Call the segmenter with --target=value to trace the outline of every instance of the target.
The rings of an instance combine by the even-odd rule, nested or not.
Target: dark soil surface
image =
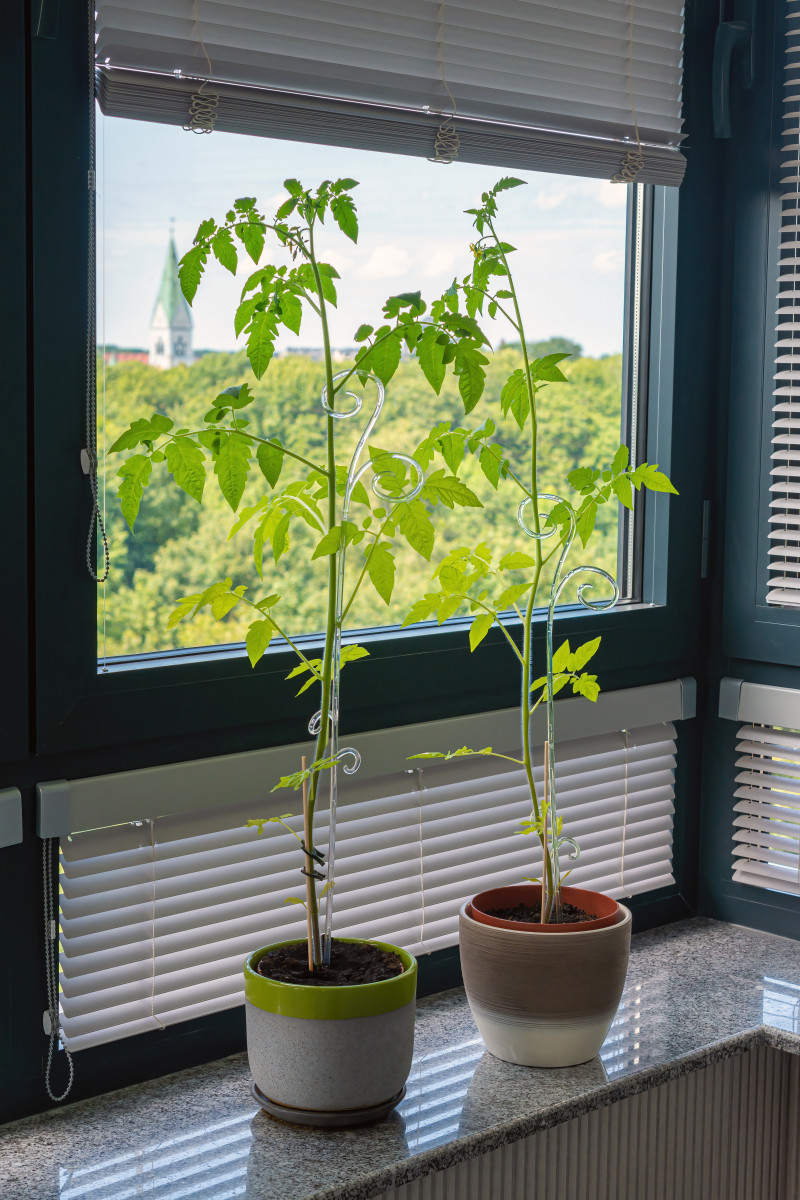
[[[492,910],[487,914],[499,919],[533,923],[541,923],[541,905],[531,906],[522,903],[512,907]],[[561,924],[570,924],[598,919],[594,914],[589,914],[567,902],[562,902]]]
[[[331,961],[329,966],[322,966],[310,972],[308,968],[308,950],[305,942],[272,950],[259,961],[257,969],[259,973],[278,982],[323,986],[339,986],[378,982],[402,974],[405,968],[399,956],[367,944],[346,942],[333,939],[331,947]]]

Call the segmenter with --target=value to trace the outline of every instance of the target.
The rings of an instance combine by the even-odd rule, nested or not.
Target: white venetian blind
[[[248,817],[265,815],[247,804],[75,834],[61,843],[61,979],[62,1035],[69,1050],[77,1050],[241,1004],[243,958],[258,945],[305,934],[304,910],[284,898],[304,892],[296,840],[278,826],[268,826],[262,837],[244,824]],[[421,954],[457,943],[457,913],[462,901],[478,890],[540,873],[536,838],[519,836],[519,821],[530,813],[523,771],[498,769],[497,760],[473,759],[351,785],[342,798],[337,825],[336,934],[384,939]],[[579,841],[583,852],[569,880],[621,898],[673,883],[671,860],[675,754],[675,726],[662,723],[637,730],[599,734],[560,743],[557,764],[559,806],[570,835]],[[325,819],[319,814],[317,844],[326,845]],[[293,807],[284,794],[277,803],[276,813]]]
[[[372,122],[390,141],[382,149],[425,154],[419,124],[430,141],[437,123],[425,114],[452,111],[448,88],[461,118],[462,158],[491,150],[490,125],[540,131],[542,144],[553,150],[553,135],[560,135],[561,161],[568,163],[570,138],[578,138],[573,153],[586,159],[587,147],[579,139],[593,139],[596,161],[605,160],[607,178],[618,170],[622,142],[635,136],[635,120],[646,151],[641,181],[680,183],[685,161],[680,154],[683,0],[406,0],[296,0],[292,5],[267,0],[98,0],[96,24],[101,106],[111,114],[184,124],[195,79],[212,79],[219,98],[215,128],[321,141],[343,137],[341,144],[362,145]],[[415,123],[397,119],[397,114],[416,114]]]
[[[769,533],[768,604],[794,607],[800,605],[800,0],[788,0],[784,100],[784,124],[781,171],[781,219],[778,279],[777,331],[772,439]]]
[[[736,790],[733,877],[735,881],[773,890],[800,894],[800,732],[761,724],[742,725],[738,732]]]

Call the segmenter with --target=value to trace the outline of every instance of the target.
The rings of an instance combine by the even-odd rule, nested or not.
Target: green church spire
[[[172,325],[177,314],[182,311],[192,325],[189,307],[180,287],[178,269],[178,258],[174,238],[171,237],[168,246],[160,285],[154,310],[154,317],[160,303],[162,305],[168,325]]]

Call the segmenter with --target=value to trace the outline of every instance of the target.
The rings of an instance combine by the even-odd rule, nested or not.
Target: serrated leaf
[[[402,622],[402,627],[406,627],[412,624],[429,619],[435,611],[439,599],[438,595],[427,595],[414,604]]]
[[[481,613],[473,621],[469,633],[470,650],[474,651],[475,649],[486,636],[494,622],[494,618],[491,614]]]
[[[582,466],[574,469],[569,472],[567,476],[567,480],[572,488],[579,491],[592,484],[594,477],[594,473],[591,467]]]
[[[577,517],[576,526],[578,534],[584,547],[586,546],[594,530],[598,506],[597,502],[593,501],[578,513]]]
[[[286,549],[288,541],[288,532],[291,520],[291,514],[285,513],[277,523],[271,537],[273,552],[273,559],[276,565]]]
[[[415,498],[409,502],[398,504],[393,511],[393,516],[397,521],[401,532],[413,549],[425,559],[430,561],[435,539],[435,528],[425,507],[420,500]]]
[[[132,533],[144,490],[149,482],[151,471],[151,463],[149,458],[142,454],[136,454],[129,459],[118,469],[117,474],[123,478],[118,489],[118,495],[122,513]]]
[[[587,642],[576,648],[572,655],[571,669],[574,671],[580,671],[596,653],[600,644],[601,639],[598,635],[598,637]]]
[[[250,458],[251,448],[246,438],[236,433],[222,434],[214,469],[219,481],[220,490],[232,509],[236,511],[244,491],[250,466]]]
[[[241,333],[249,324],[253,316],[260,301],[260,297],[254,296],[243,301],[237,308],[234,318],[234,324],[235,336],[238,338]]]
[[[302,320],[302,305],[300,299],[291,292],[286,291],[281,293],[279,301],[281,318],[282,323],[295,334],[299,334]]]
[[[632,487],[630,479],[627,475],[623,475],[612,482],[612,487],[618,499],[627,509],[633,509],[633,500]]]
[[[298,198],[291,196],[282,203],[277,210],[275,216],[276,221],[281,221],[288,217],[296,209],[298,202]]]
[[[528,555],[522,552],[515,551],[505,554],[499,561],[499,568],[502,570],[509,570],[526,568],[535,566],[535,559]]]
[[[600,689],[596,676],[584,673],[578,678],[573,680],[573,693],[582,695],[591,701],[596,702],[600,693]]]
[[[456,350],[454,370],[459,382],[459,390],[466,414],[472,411],[478,403],[483,392],[485,377],[483,366],[487,361],[485,357],[474,350],[465,353],[459,345]]]
[[[216,233],[211,242],[213,253],[222,266],[234,275],[238,265],[238,255],[233,240],[231,232],[228,228],[222,227]]]
[[[435,326],[427,326],[416,345],[416,353],[423,372],[428,382],[438,396],[446,373],[446,366],[444,360],[444,352],[449,343],[445,336],[440,343],[439,338],[443,336]]]
[[[556,650],[553,655],[553,673],[565,671],[569,666],[571,655],[569,640],[567,639]]]
[[[485,445],[481,447],[479,455],[479,463],[483,473],[492,486],[496,489],[498,486],[502,471],[502,456],[495,453],[491,447]]]
[[[179,281],[182,292],[187,301],[191,304],[193,300],[203,274],[208,256],[208,248],[204,246],[194,246],[181,259],[179,265]]]
[[[619,474],[627,468],[629,460],[629,448],[625,445],[621,445],[615,454],[612,464],[612,471],[614,475]]]
[[[177,437],[166,444],[165,451],[167,467],[179,487],[198,502],[202,501],[205,479],[205,457],[196,443],[188,437]]]
[[[259,443],[256,453],[257,461],[262,473],[271,487],[275,487],[280,476],[284,462],[284,452],[272,443],[280,442],[279,438],[273,437],[270,443]]]
[[[443,435],[439,441],[440,449],[443,457],[452,474],[456,476],[463,461],[467,438],[466,433],[450,432]]]
[[[658,465],[645,463],[636,468],[631,474],[630,478],[637,487],[643,486],[653,491],[679,494],[668,477],[658,470]]]
[[[274,353],[275,323],[275,315],[265,312],[255,312],[250,323],[250,332],[246,346],[247,356],[256,378],[261,379],[265,372]]]
[[[524,181],[514,177],[502,177],[494,186],[491,193],[496,194],[502,191],[524,185]]]
[[[510,607],[520,598],[529,591],[531,584],[520,584],[511,586],[503,590],[497,601],[497,607],[499,611]]]
[[[400,335],[393,333],[377,341],[367,352],[365,356],[367,368],[378,377],[384,385],[388,384],[395,372],[400,362],[402,350]]]
[[[420,495],[434,503],[442,503],[452,510],[456,504],[463,507],[484,507],[478,497],[460,480],[454,476],[445,474],[443,468],[429,476],[424,485]]]
[[[264,245],[265,235],[263,226],[259,223],[247,222],[236,225],[236,234],[243,243],[248,254],[254,263],[258,264]]]
[[[264,654],[269,646],[274,630],[273,622],[269,618],[265,618],[251,623],[246,636],[246,648],[251,665],[254,667]]]
[[[354,335],[354,341],[361,342],[367,339],[373,333],[373,326],[366,324],[361,324]]]
[[[340,664],[343,666],[351,662],[360,660],[370,655],[367,648],[354,644],[349,644],[342,647],[340,655]]]
[[[341,231],[352,241],[356,244],[358,237],[358,223],[354,201],[347,195],[339,195],[331,200],[331,212]]]
[[[231,593],[216,596],[211,603],[211,611],[215,619],[219,620],[224,618],[235,606],[238,603],[246,589],[246,585],[240,585]]]
[[[390,602],[395,580],[395,561],[388,544],[378,543],[368,552],[367,567],[367,572],[372,583],[378,593],[388,606]]]
[[[201,594],[198,593],[181,599],[178,605],[172,612],[169,617],[167,625],[168,630],[172,629],[194,610]]]

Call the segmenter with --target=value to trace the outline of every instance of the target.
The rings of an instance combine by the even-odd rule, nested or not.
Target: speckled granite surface
[[[244,1054],[0,1128],[0,1195],[3,1200],[128,1200],[133,1197],[204,1200],[369,1200],[389,1187],[480,1153],[763,1042],[800,1054],[800,943],[711,921],[694,919],[634,937],[626,995],[599,1058],[580,1067],[553,1071],[516,1067],[496,1060],[483,1048],[461,989],[420,1002],[415,1061],[403,1105],[385,1122],[377,1126],[341,1132],[302,1130],[273,1122],[252,1102]]]

